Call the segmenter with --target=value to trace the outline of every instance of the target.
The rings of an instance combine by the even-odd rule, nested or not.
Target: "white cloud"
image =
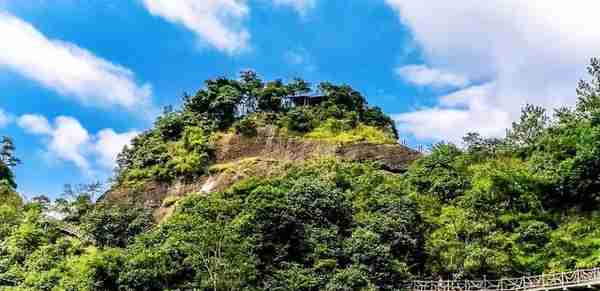
[[[85,156],[85,153],[91,140],[91,136],[89,134],[75,118],[61,116],[56,118],[54,128],[51,134],[51,140],[49,146],[49,151],[56,154],[61,159],[74,162],[79,168],[85,171],[91,170],[89,162]]]
[[[0,107],[0,128],[1,128],[7,125],[11,122],[12,119],[11,116],[2,109]]]
[[[313,72],[317,70],[317,65],[314,63],[313,58],[309,52],[304,48],[298,48],[287,51],[284,55],[284,59],[289,65],[301,67],[304,71],[308,73]]]
[[[272,0],[275,5],[285,6],[289,6],[296,10],[301,14],[299,15],[305,15],[308,11],[316,6],[316,0]]]
[[[44,116],[31,114],[21,116],[18,120],[18,125],[25,130],[30,133],[37,134],[51,134],[52,130],[51,126],[48,121]]]
[[[86,104],[90,104],[107,107],[112,106],[120,106],[130,109],[148,106],[151,89],[149,85],[138,85],[131,71],[121,66],[113,64],[71,43],[49,39],[30,24],[4,12],[0,12],[0,33],[5,41],[0,42],[0,66],[18,73],[64,95],[71,96]]]
[[[113,169],[116,164],[116,159],[118,154],[139,132],[133,131],[121,133],[117,133],[112,129],[104,129],[95,134],[90,134],[81,124],[78,120],[72,117],[62,116],[57,117],[52,124],[43,116],[32,114],[22,115],[18,120],[18,125],[26,131],[47,138],[47,147],[46,151],[50,156],[55,157],[63,161],[71,162],[84,172],[88,174],[92,173],[98,170],[104,171]]]
[[[151,14],[162,18],[168,21],[185,27],[195,33],[201,42],[209,45],[222,52],[232,55],[239,53],[250,48],[250,34],[243,24],[250,14],[250,8],[245,0],[142,0],[143,5]],[[291,7],[303,17],[311,9],[315,7],[317,0],[265,0],[271,5]]]
[[[420,86],[449,87],[463,87],[469,84],[469,80],[464,76],[455,74],[426,66],[427,65],[409,65],[396,68],[395,73],[407,82]]]
[[[482,121],[482,110],[476,110],[470,105],[445,106],[440,104],[431,108],[423,108],[413,112],[397,115],[401,127],[409,133],[430,138],[456,139],[456,130],[451,130],[447,134],[434,131],[430,134],[409,128],[406,120],[419,121],[424,126],[428,121],[433,129],[443,121],[431,115],[433,111],[442,108],[459,112],[472,122],[456,124],[464,129],[499,132],[510,125],[510,121],[517,118],[521,107],[527,103],[538,104],[549,108],[564,105],[572,105],[575,101],[575,87],[578,79],[586,77],[585,68],[590,58],[600,53],[600,30],[594,29],[600,25],[600,19],[594,15],[600,8],[600,2],[583,0],[566,1],[558,0],[494,0],[486,1],[466,0],[448,1],[426,0],[421,1],[403,0],[385,0],[398,14],[402,22],[410,28],[415,40],[422,49],[426,62],[430,67],[464,76],[477,83],[493,83],[479,103],[498,114],[491,114]]]
[[[143,0],[143,3],[148,11],[152,14],[163,18],[171,22],[182,25],[196,33],[202,39],[212,46],[221,51],[231,54],[235,54],[248,47],[248,43],[250,36],[247,30],[241,26],[241,22],[250,12],[245,0],[181,0],[177,1],[171,0]]]
[[[96,136],[96,141],[94,145],[94,149],[98,156],[100,164],[107,169],[111,169],[115,167],[116,161],[118,155],[123,149],[127,145],[129,145],[132,139],[140,133],[136,131],[131,131],[123,133],[117,133],[111,129],[104,129],[99,132]]]
[[[487,84],[480,86],[474,86],[440,98],[440,105],[432,108],[425,108],[412,112],[394,115],[394,119],[398,122],[398,130],[402,133],[410,133],[419,139],[429,139],[459,142],[463,136],[470,132],[475,128],[484,136],[500,136],[506,131],[503,126],[510,123],[510,114],[488,103],[488,100],[495,89],[495,84]]]

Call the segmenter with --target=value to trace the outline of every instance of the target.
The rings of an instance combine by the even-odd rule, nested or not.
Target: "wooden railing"
[[[496,280],[449,280],[429,281],[417,280],[405,282],[404,287],[406,289],[416,291],[480,291],[484,290],[505,291],[538,290],[565,289],[573,287],[591,287],[595,285],[600,285],[600,268],[595,268],[591,269],[583,269],[570,272],[556,273],[516,278],[511,278]]]
[[[84,242],[90,243],[92,244],[96,244],[95,238],[92,236],[84,232],[78,227],[58,220],[54,220],[54,224],[58,230],[69,236],[78,238],[79,239]]]

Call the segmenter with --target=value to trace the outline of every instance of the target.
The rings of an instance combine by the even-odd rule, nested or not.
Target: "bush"
[[[376,290],[375,286],[370,283],[368,275],[366,271],[355,265],[350,266],[350,267],[336,271],[326,286],[324,290],[331,291],[365,290]]]
[[[257,125],[255,121],[251,118],[250,117],[246,117],[237,122],[234,127],[236,133],[248,137],[256,136],[257,132]]]
[[[24,204],[21,198],[17,192],[9,185],[0,180],[0,206],[4,206],[4,205],[16,208],[20,207]]]
[[[375,127],[383,130],[384,131],[393,135],[395,139],[399,138],[397,130],[395,124],[394,120],[388,116],[378,107],[370,107],[365,110],[360,118],[361,122],[367,125]]]
[[[102,204],[97,206],[89,213],[82,218],[82,230],[88,234],[93,236],[97,244],[102,247],[124,247],[133,241],[134,237],[148,230],[154,225],[153,218],[151,211],[140,206],[132,204]]]
[[[286,128],[291,131],[295,132],[304,133],[311,131],[313,128],[313,124],[312,112],[308,108],[298,107],[300,108],[295,108],[291,110],[286,114],[286,118],[284,123]]]

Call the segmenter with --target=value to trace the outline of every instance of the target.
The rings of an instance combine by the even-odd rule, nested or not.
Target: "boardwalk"
[[[600,287],[600,268],[584,269],[569,272],[557,273],[517,278],[511,278],[498,280],[462,281],[458,280],[444,281],[420,281],[418,280],[407,282],[405,288],[414,291],[483,291],[487,290],[500,291],[516,291],[525,290],[530,291],[557,290],[559,289],[566,290],[570,288],[590,288]]]

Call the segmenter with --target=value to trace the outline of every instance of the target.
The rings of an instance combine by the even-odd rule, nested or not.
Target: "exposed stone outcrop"
[[[217,142],[216,153],[216,163],[225,163],[253,157],[260,157],[284,160],[305,160],[317,157],[332,156],[354,161],[373,161],[381,163],[384,169],[395,172],[401,172],[407,169],[408,165],[418,157],[420,153],[400,144],[374,144],[362,142],[345,144],[325,141],[291,137],[280,134],[276,128],[269,127],[260,129],[255,137],[247,137],[231,134],[222,136]]]

